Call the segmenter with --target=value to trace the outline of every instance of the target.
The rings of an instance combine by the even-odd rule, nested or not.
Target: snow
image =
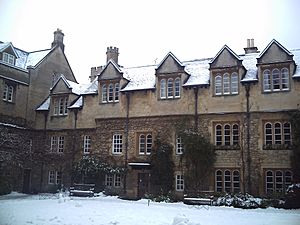
[[[42,111],[49,110],[50,104],[50,99],[52,98],[48,97],[36,110],[38,111]]]
[[[257,58],[259,54],[260,53],[248,53],[250,54],[246,54],[242,56],[241,57],[243,66],[244,66],[247,71],[245,77],[241,80],[244,81],[258,81],[257,76],[257,68],[256,66],[257,62]]]
[[[38,51],[30,52],[29,53],[19,49],[15,48],[16,51],[19,56],[20,57],[16,59],[16,63],[15,65],[20,68],[25,69],[29,66],[33,66],[34,67],[45,58],[45,56],[52,50],[50,49],[42,50]]]
[[[211,60],[211,58],[207,59],[204,59],[191,61],[187,61],[183,62],[184,67],[185,65],[185,70],[190,76],[186,83],[182,86],[202,85],[206,85],[209,84],[210,73],[209,70],[209,63]]]
[[[150,166],[150,163],[143,163],[135,162],[131,162],[133,163],[128,163],[129,166]]]
[[[76,101],[74,104],[67,108],[70,108],[68,109],[81,108],[83,105],[83,98],[81,95]]]
[[[4,126],[9,127],[20,129],[27,129],[25,127],[21,127],[17,125],[13,124],[4,123],[0,122],[0,126]]]
[[[293,76],[292,77],[296,78],[294,77],[300,78],[300,49],[295,49],[297,50],[291,50],[291,52],[294,56],[293,58],[296,64],[296,70]]]
[[[89,198],[79,197],[71,197],[67,196],[63,193],[56,194],[24,195],[25,194],[12,193],[12,194],[0,197],[0,225],[22,225],[26,224],[39,225],[54,225],[58,224],[65,225],[133,225],[137,224],[146,225],[246,225],[298,225],[300,220],[300,210],[288,210],[271,208],[246,210],[229,207],[203,206],[196,206],[186,205],[180,202],[176,203],[160,203],[150,202],[145,199],[134,201],[121,200],[116,197],[106,196],[101,194],[96,197]]]

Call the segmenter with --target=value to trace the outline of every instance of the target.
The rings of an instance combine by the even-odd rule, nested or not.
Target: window
[[[113,174],[106,174],[105,185],[109,187],[111,187],[113,184]]]
[[[160,82],[160,97],[161,99],[165,99],[166,97],[166,80],[164,79],[163,78]]]
[[[176,181],[175,179],[176,187],[176,191],[184,191],[184,178],[182,174],[176,174]]]
[[[85,135],[84,138],[84,144],[83,142],[84,148],[84,153],[86,154],[90,153],[91,147],[91,137],[87,135]]]
[[[140,134],[139,137],[139,153],[140,155],[147,154],[147,155],[151,154],[152,146],[152,135],[150,134]]]
[[[107,89],[105,83],[102,87],[102,102],[104,102],[102,103],[107,102]]]
[[[160,82],[160,99],[169,99],[180,98],[181,86],[181,80],[178,76],[175,80],[172,78],[167,79],[162,79]]]
[[[218,73],[215,77],[214,83],[215,82],[214,86],[215,90],[215,95],[223,95],[238,94],[238,84],[239,86],[238,77],[238,73],[234,72],[232,74],[226,73],[222,74],[224,75]]]
[[[268,149],[271,147],[277,148],[274,146],[281,146],[281,148],[289,148],[287,147],[291,145],[291,124],[288,122],[280,123],[282,122],[276,122],[272,123],[270,122],[266,122],[264,128],[264,149]]]
[[[218,192],[236,193],[240,192],[240,172],[237,170],[233,170],[233,171],[228,169],[224,170],[218,169],[215,173],[215,191]]]
[[[278,69],[280,68],[274,68],[271,72],[269,69],[265,69],[263,72],[263,91],[266,92],[273,92],[289,90],[289,70],[286,68]]]
[[[115,174],[114,177],[114,186],[116,187],[120,187],[121,185],[121,175],[119,174]]]
[[[265,173],[265,188],[266,194],[271,194],[275,192],[280,193],[285,193],[286,190],[288,186],[292,184],[292,173],[290,170],[278,169],[267,169]]]
[[[102,91],[101,89],[102,95],[102,103],[108,103],[119,102],[120,88],[120,87],[119,83],[107,83],[102,85]]]
[[[173,98],[173,79],[169,78],[168,80],[167,93],[168,98]]]
[[[49,171],[49,175],[48,182],[50,184],[55,184],[55,171]]]
[[[112,153],[115,154],[121,154],[122,152],[123,143],[122,134],[114,134],[113,137],[113,144]]]
[[[13,102],[14,91],[14,87],[12,85],[4,84],[3,99],[5,101],[9,102]]]
[[[12,55],[5,52],[3,52],[3,55],[2,60],[7,63],[13,65],[14,65],[15,59],[16,58]]]
[[[228,124],[217,124],[215,127],[215,145],[218,146],[238,146],[239,144],[239,125],[235,123],[234,124],[230,124],[226,123]]]
[[[58,184],[58,185],[62,184],[62,172],[60,171],[50,170],[48,176],[48,184]]]
[[[53,106],[54,104],[53,110],[53,114],[56,115],[67,115],[68,113],[68,97],[61,97],[59,98],[54,98],[53,101]]]
[[[183,154],[183,150],[184,150],[183,146],[183,142],[181,137],[177,136],[176,139],[176,154],[179,155]]]
[[[56,152],[61,153],[64,151],[64,136],[52,136],[51,138],[50,149],[52,152]]]

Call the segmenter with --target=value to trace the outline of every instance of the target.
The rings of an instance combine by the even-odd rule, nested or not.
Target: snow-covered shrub
[[[261,204],[261,199],[257,198],[255,198],[249,194],[245,193],[247,194],[237,194],[233,195],[229,194],[225,194],[225,196],[217,198],[216,205],[221,206],[232,206],[238,208],[248,209],[259,208]]]
[[[289,186],[287,190],[287,192],[285,200],[284,208],[289,209],[293,209],[300,208],[300,183],[296,184],[294,184]]]

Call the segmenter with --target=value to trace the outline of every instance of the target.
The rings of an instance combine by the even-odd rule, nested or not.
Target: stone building
[[[27,172],[23,172],[23,179],[27,181],[27,191],[51,191],[61,184],[68,186],[75,181],[71,174],[75,163],[83,159],[97,157],[114,167],[127,168],[125,173],[108,173],[100,178],[82,177],[81,182],[95,182],[101,190],[124,195],[129,198],[140,198],[151,189],[149,182],[151,169],[150,158],[154,142],[158,137],[173,145],[173,160],[175,164],[174,185],[174,194],[181,198],[185,192],[184,182],[185,170],[181,163],[181,158],[184,148],[181,137],[176,133],[176,123],[187,120],[210,140],[215,147],[217,158],[210,176],[199,192],[247,192],[261,196],[276,192],[284,192],[286,186],[292,183],[293,175],[290,160],[291,155],[292,132],[288,113],[299,109],[300,50],[289,50],[273,39],[263,51],[259,52],[252,39],[247,42],[244,54],[238,55],[226,45],[212,58],[187,61],[181,61],[170,51],[159,64],[127,68],[118,64],[119,48],[107,47],[107,61],[105,65],[91,68],[90,83],[83,86],[77,83],[65,58],[61,62],[68,71],[56,71],[48,76],[48,92],[41,97],[39,104],[33,104],[29,115],[21,117],[31,133],[31,146],[33,154],[37,152],[44,155],[37,163],[28,165]],[[32,97],[30,83],[23,87]],[[63,48],[53,47],[63,56]],[[62,43],[60,37],[54,40]],[[49,79],[55,74],[55,79]],[[2,113],[9,116],[11,113]]]

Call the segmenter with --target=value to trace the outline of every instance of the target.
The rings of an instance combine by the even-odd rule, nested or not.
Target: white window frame
[[[105,179],[105,186],[110,187],[114,186],[113,185],[113,174],[106,174]]]
[[[56,177],[55,178],[56,184],[62,184],[62,172],[60,171],[56,171]]]
[[[56,174],[54,170],[50,170],[48,174],[48,184],[55,184],[56,178],[55,174],[56,176]]]
[[[176,155],[182,155],[184,150],[182,137],[178,136],[176,136]]]
[[[114,86],[111,82],[108,86],[108,102],[114,102]]]
[[[103,84],[102,87],[102,103],[107,103],[107,89],[106,84]]]
[[[269,69],[265,69],[263,72],[263,91],[266,92],[271,92],[271,73]]]
[[[281,69],[281,90],[289,90],[289,70],[285,67]],[[286,82],[283,81],[285,80]]]
[[[6,83],[4,85],[3,96],[3,100],[9,102],[13,102],[14,91],[14,87],[13,86]]]
[[[115,154],[122,154],[123,144],[123,135],[118,133],[119,134],[113,134],[112,150],[112,153]]]
[[[121,175],[119,174],[114,174],[114,187],[121,187],[121,182],[122,184],[121,179]]]
[[[223,192],[223,171],[221,170],[216,170],[215,173],[215,191],[218,192]]]
[[[58,143],[57,152],[59,153],[63,153],[64,151],[64,143],[65,139],[64,136],[58,136]]]
[[[221,74],[217,74],[215,78],[215,86],[214,84],[215,90],[215,95],[222,95],[223,91],[221,90],[223,89],[222,86],[222,78]]]
[[[150,155],[152,150],[152,134],[150,133],[143,133],[139,135],[139,155]]]
[[[114,90],[114,102],[119,102],[119,83],[115,83]]]
[[[56,136],[51,136],[50,146],[50,150],[53,152],[56,152],[58,148],[58,137]]]
[[[293,174],[290,169],[269,169],[265,171],[265,193],[267,194],[271,194],[275,192],[280,193],[284,193],[286,190],[288,186],[292,184]]]
[[[265,122],[264,127],[264,144],[267,145],[280,145],[284,144],[291,145],[292,142],[291,137],[291,124],[288,122],[281,122],[275,121],[273,122]],[[271,126],[267,128],[267,125]],[[268,139],[268,136],[270,140],[266,140]],[[277,128],[276,126],[277,124]]]
[[[223,95],[230,95],[230,75],[228,73],[224,73],[226,74],[223,74]]]
[[[234,72],[231,74],[231,94],[238,94],[239,92],[239,84],[238,73]]]
[[[89,154],[91,149],[91,136],[87,135],[84,136],[83,144],[84,154]]]
[[[175,181],[176,191],[181,192],[185,191],[184,190],[184,177],[182,173],[177,173],[175,177]]]
[[[174,98],[174,83],[172,78],[169,78],[167,81],[167,98],[169,99]]]
[[[181,87],[180,89],[181,85],[181,80],[178,76],[175,80],[174,85],[174,97],[176,98],[180,98],[180,97]]]
[[[14,65],[15,63],[15,56],[12,55],[6,52],[3,52],[2,60],[6,63],[11,64],[9,65]]]
[[[216,124],[215,127],[215,145],[218,146],[222,146],[223,144],[223,126],[220,124]],[[218,140],[219,137],[222,140]]]
[[[166,79],[162,79],[160,82],[160,99],[166,99]]]

